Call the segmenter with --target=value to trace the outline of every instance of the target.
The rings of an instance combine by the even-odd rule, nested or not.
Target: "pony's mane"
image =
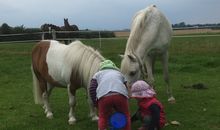
[[[148,8],[148,7],[137,12],[133,18],[132,22],[130,35],[126,45],[126,52],[124,53],[128,54],[133,53],[136,48],[138,47],[137,42],[138,44],[141,39],[140,37],[143,32],[143,26],[146,26],[143,24],[147,22],[144,21],[148,21],[150,18],[149,14],[151,14],[151,12],[155,6],[156,5],[153,5]]]
[[[96,72],[98,71],[99,67],[99,63],[104,60],[104,57],[96,50],[95,50],[91,47],[84,45],[82,42],[78,41],[74,41],[68,45],[68,49],[66,50],[70,50],[65,54],[67,54],[66,57],[72,67],[73,73],[76,73],[73,75],[78,75],[82,81],[81,82],[86,88],[89,82],[89,81]]]

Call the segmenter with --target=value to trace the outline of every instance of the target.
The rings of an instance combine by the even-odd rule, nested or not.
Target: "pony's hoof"
[[[73,117],[71,117],[68,121],[69,125],[74,125],[76,121],[77,120]]]
[[[98,116],[94,116],[93,118],[92,116],[92,121],[98,121],[99,119],[99,117]]]
[[[53,119],[53,114],[50,112],[49,111],[46,115],[47,118],[49,119]]]
[[[49,112],[46,108],[44,111],[45,115],[46,114]]]
[[[44,109],[46,109],[46,106],[44,105],[41,107]]]
[[[168,102],[172,104],[176,103],[176,101],[174,97],[173,96],[169,98],[168,101]]]

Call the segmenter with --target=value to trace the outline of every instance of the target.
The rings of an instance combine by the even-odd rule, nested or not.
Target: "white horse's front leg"
[[[70,125],[71,125],[75,124],[76,120],[75,116],[74,115],[74,110],[76,102],[75,97],[75,91],[73,92],[71,92],[71,87],[70,89],[71,85],[68,85],[68,89],[69,103],[70,108],[69,115],[69,120],[68,121]]]
[[[149,56],[148,55],[145,59],[145,62],[147,70],[147,74],[148,78],[147,76],[147,82],[152,86],[154,86],[154,82],[153,71],[152,66],[153,62],[151,57]]]
[[[170,86],[169,78],[168,63],[168,52],[165,52],[162,56],[162,61],[163,69],[164,79],[167,85],[167,94],[169,97],[168,98],[168,102],[171,103],[175,103],[175,98],[173,96],[172,92],[172,88]]]

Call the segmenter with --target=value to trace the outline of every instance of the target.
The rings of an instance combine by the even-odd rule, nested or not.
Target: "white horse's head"
[[[121,64],[121,71],[125,76],[127,79],[129,84],[131,84],[135,82],[137,80],[141,79],[141,76],[146,76],[146,71],[144,67],[143,62],[134,54],[126,54],[125,56],[124,54]]]

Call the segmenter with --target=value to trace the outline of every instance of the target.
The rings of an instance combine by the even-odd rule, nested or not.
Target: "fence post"
[[[41,36],[41,39],[44,40],[45,38],[45,33],[43,32]]]
[[[55,40],[56,38],[56,33],[55,29],[52,29],[52,39]]]

